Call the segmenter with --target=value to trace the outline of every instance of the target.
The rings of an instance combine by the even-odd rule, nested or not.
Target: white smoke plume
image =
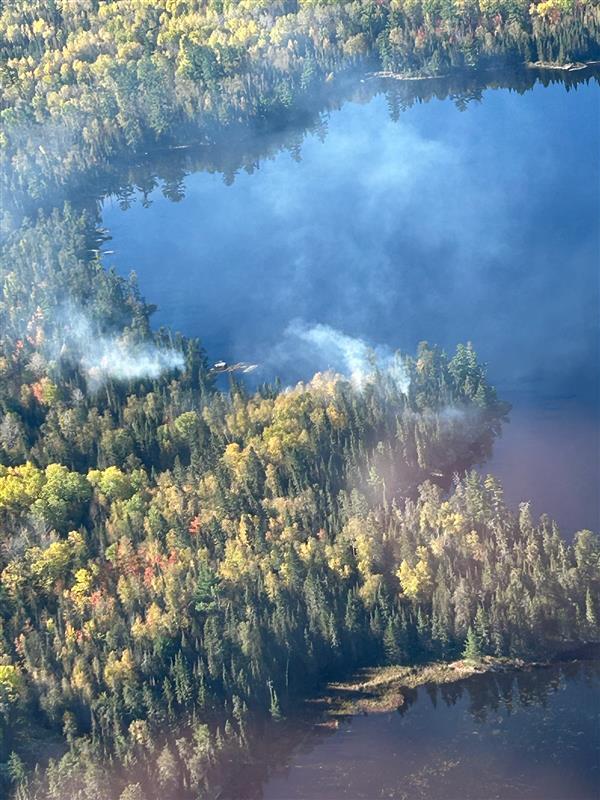
[[[182,353],[171,348],[161,348],[150,342],[139,343],[128,341],[125,335],[98,335],[89,319],[80,311],[69,307],[64,309],[62,315],[64,322],[58,356],[75,359],[83,369],[90,391],[96,391],[108,380],[132,380],[146,378],[157,378],[166,371],[184,368],[184,359]]]
[[[301,360],[309,362],[315,370],[332,369],[348,376],[356,388],[361,388],[372,379],[376,371],[382,372],[393,379],[400,390],[405,393],[408,389],[409,379],[400,356],[385,345],[371,346],[362,339],[350,336],[326,324],[309,325],[301,320],[294,320],[286,329],[283,341],[278,347],[276,355],[277,359],[289,359],[292,353],[298,353],[300,341],[302,345]]]

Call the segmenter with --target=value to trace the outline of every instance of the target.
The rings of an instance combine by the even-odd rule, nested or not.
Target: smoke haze
[[[88,387],[91,391],[96,391],[108,380],[120,380],[127,381],[146,378],[155,379],[165,372],[184,367],[183,353],[170,348],[161,348],[150,342],[129,342],[125,334],[98,335],[91,321],[83,312],[68,306],[61,311],[61,315],[64,320],[63,331],[57,356],[70,358],[78,363],[85,375]]]
[[[293,320],[285,331],[281,341],[276,347],[270,360],[272,368],[285,371],[290,362],[306,362],[308,373],[318,370],[333,370],[347,376],[357,389],[361,389],[369,380],[376,370],[384,372],[395,381],[401,392],[407,392],[409,380],[399,355],[384,345],[370,345],[361,338],[352,337],[329,325],[319,323],[311,325],[300,319]]]

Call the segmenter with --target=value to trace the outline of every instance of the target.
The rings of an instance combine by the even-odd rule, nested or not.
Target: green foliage
[[[199,344],[150,327],[152,308],[141,298],[135,281],[104,270],[92,250],[94,223],[68,207],[24,224],[3,242],[0,262],[0,758],[20,800],[118,796],[132,800],[200,796],[218,767],[246,746],[247,715],[281,717],[297,697],[337,670],[376,661],[408,663],[460,655],[476,661],[486,654],[527,656],[599,634],[600,542],[596,533],[581,531],[569,547],[549,519],[533,520],[526,504],[517,516],[506,508],[498,482],[469,470],[488,455],[508,410],[492,389],[470,343],[450,357],[425,343],[396,365],[408,377],[408,390],[376,365],[360,392],[343,377],[324,373],[283,393],[274,385],[251,395],[235,386],[227,395],[216,391]],[[285,115],[298,97],[365,56],[379,55],[383,68],[417,74],[541,58],[564,61],[597,53],[598,5],[573,1],[449,3],[392,1],[383,3],[303,2],[299,4],[177,0],[67,3],[7,2],[0,11],[4,192],[21,212],[25,195],[35,200],[121,151],[168,139],[182,121],[203,138],[224,127]],[[93,391],[81,357],[65,343],[64,328],[79,325],[77,308],[85,311],[91,337],[177,350],[185,366],[156,378],[109,380]],[[65,754],[31,775],[19,753],[31,753],[34,722],[60,740]]]
[[[472,661],[480,661],[482,657],[482,652],[479,638],[475,632],[473,627],[469,626],[464,648],[462,655],[464,659]]]
[[[69,754],[27,790],[37,798],[53,780],[58,795],[74,782],[90,781],[82,760],[102,772],[100,752],[111,753],[126,773],[133,761],[165,791],[194,792],[210,779],[222,748],[244,745],[246,713],[281,717],[289,703],[330,671],[367,662],[412,663],[433,658],[479,658],[486,653],[527,655],[548,650],[563,640],[589,637],[595,629],[600,572],[597,536],[582,531],[569,548],[549,520],[533,521],[526,505],[516,517],[505,507],[498,482],[469,472],[452,485],[448,477],[488,449],[507,409],[496,398],[470,346],[451,359],[423,344],[416,357],[402,360],[411,385],[405,394],[391,376],[376,370],[360,392],[341,376],[321,375],[286,392],[220,393],[191,386],[185,373],[165,390],[154,386],[113,395],[109,410],[101,397],[84,395],[85,420],[105,418],[131,436],[130,466],[102,465],[101,451],[87,457],[84,474],[59,465],[4,467],[1,479],[9,537],[28,536],[22,552],[5,547],[0,578],[6,597],[3,647],[12,663],[21,663],[23,687],[38,700],[48,726],[68,719]],[[32,510],[47,514],[46,505],[63,522],[77,517],[80,531],[38,529]],[[48,416],[36,433],[32,453],[52,454],[54,432]],[[65,459],[73,462],[78,440],[64,438]],[[138,792],[136,780],[114,792]],[[434,470],[444,487],[427,480]]]
[[[498,483],[468,470],[487,455],[506,415],[471,345],[460,346],[451,358],[423,342],[415,357],[400,357],[396,366],[407,378],[409,386],[375,365],[360,391],[340,375],[323,374],[284,392],[269,386],[252,395],[235,387],[227,395],[214,390],[199,344],[159,334],[186,355],[184,368],[161,379],[107,382],[102,392],[90,392],[78,363],[66,356],[50,359],[48,345],[59,335],[55,317],[65,285],[88,307],[98,331],[155,341],[148,324],[150,311],[134,287],[79,255],[89,223],[67,209],[28,227],[5,247],[1,264],[10,300],[2,306],[4,380],[0,390],[0,407],[19,440],[17,449],[4,440],[0,470],[0,512],[2,516],[0,677],[4,675],[2,761],[23,746],[31,707],[66,742],[68,753],[20,787],[22,798],[60,797],[106,783],[106,756],[121,766],[111,794],[137,797],[141,786],[191,797],[209,782],[220,760],[245,743],[247,714],[281,717],[293,699],[338,669],[375,661],[398,663],[487,654],[527,655],[552,649],[560,641],[596,636],[600,565],[598,536],[581,531],[569,548],[548,519],[535,522],[525,504],[517,517],[505,507]],[[45,291],[26,289],[37,268],[28,256],[29,248],[43,256]],[[47,378],[56,390],[30,387]]]
[[[478,3],[395,0],[378,3],[304,2],[292,5],[275,0],[243,3],[129,0],[117,3],[24,1],[6,3],[0,13],[1,73],[3,88],[1,158],[5,212],[19,214],[23,206],[99,165],[124,148],[141,148],[156,140],[168,140],[180,125],[195,129],[199,140],[226,126],[282,115],[301,96],[363,59],[378,60],[382,69],[411,74],[437,75],[460,70],[540,60],[561,63],[599,56],[599,4],[582,0],[482,0]]]

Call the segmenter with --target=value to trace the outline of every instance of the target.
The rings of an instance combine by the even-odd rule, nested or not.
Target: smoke
[[[182,353],[171,348],[160,348],[151,342],[138,342],[128,341],[126,334],[98,335],[89,318],[80,311],[70,307],[63,309],[61,315],[64,321],[58,357],[67,357],[77,361],[85,375],[88,387],[92,391],[97,391],[107,380],[119,380],[128,381],[146,378],[155,379],[165,372],[184,367],[184,359]]]
[[[384,373],[395,382],[398,388],[404,393],[408,390],[409,379],[400,355],[384,345],[370,345],[361,338],[352,337],[326,324],[318,324],[310,325],[298,319],[291,322],[286,329],[282,341],[275,349],[272,360],[279,367],[285,367],[290,363],[305,363],[311,372],[326,370],[333,370],[346,375],[357,389],[361,389],[372,380],[376,372]]]

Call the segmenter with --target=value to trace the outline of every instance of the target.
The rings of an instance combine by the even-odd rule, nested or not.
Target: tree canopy
[[[39,201],[62,184],[70,183],[125,149],[146,149],[155,141],[169,141],[192,129],[197,141],[211,140],[219,129],[279,116],[336,74],[360,66],[411,75],[441,75],[474,68],[534,62],[560,64],[599,57],[600,6],[592,0],[473,0],[402,0],[331,2],[326,0],[229,2],[222,0],[119,0],[115,2],[56,0],[6,0],[0,14],[0,72],[3,83],[0,144],[6,214],[18,213],[32,199]]]

